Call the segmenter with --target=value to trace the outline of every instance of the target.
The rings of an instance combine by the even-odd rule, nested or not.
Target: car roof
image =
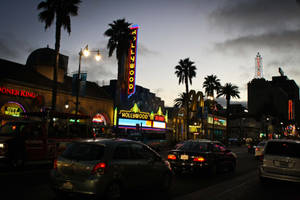
[[[273,139],[271,140],[266,141],[269,142],[275,142],[273,141],[278,142],[285,142],[296,143],[300,143],[300,140],[286,139]]]
[[[134,142],[135,143],[142,143],[137,141],[127,139],[119,138],[98,138],[94,139],[81,139],[74,142],[84,143],[103,144],[120,143]]]

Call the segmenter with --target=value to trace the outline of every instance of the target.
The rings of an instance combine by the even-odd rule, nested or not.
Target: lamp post
[[[98,54],[95,57],[95,58],[98,62],[101,58],[100,52],[99,49],[90,51],[88,48],[88,45],[86,45],[86,46],[83,50],[81,49],[79,53],[79,63],[78,72],[76,80],[77,85],[76,90],[76,101],[75,118],[75,123],[77,123],[78,110],[79,106],[79,99],[80,83],[80,79],[81,64],[82,56],[84,55],[85,57],[89,56],[90,52],[94,52]]]

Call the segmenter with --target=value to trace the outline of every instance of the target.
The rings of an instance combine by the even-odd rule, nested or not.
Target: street
[[[285,199],[300,199],[300,195],[297,191],[299,187],[299,184],[275,182],[264,185],[260,183],[257,174],[257,167],[258,161],[254,159],[253,155],[248,155],[246,147],[232,147],[232,151],[236,152],[238,157],[237,169],[235,173],[230,172],[218,174],[214,176],[209,176],[205,174],[183,174],[179,176],[174,176],[173,185],[168,194],[163,194],[159,192],[152,191],[128,192],[125,196],[134,199],[171,199],[178,200],[207,199],[212,200],[216,199],[229,200],[241,200],[254,199],[258,200],[263,199],[276,199],[280,198]],[[14,198],[30,200],[55,200],[55,195],[49,185],[49,180],[48,176],[49,172],[49,165],[40,165],[38,166],[28,166],[23,170],[13,170],[3,167],[0,171],[2,196],[5,194],[7,199],[16,199]],[[77,196],[72,196],[73,199],[88,199],[87,197]],[[163,157],[167,156],[165,152],[161,152]]]

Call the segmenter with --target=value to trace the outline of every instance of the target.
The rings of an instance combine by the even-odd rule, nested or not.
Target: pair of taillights
[[[205,162],[206,160],[204,157],[200,156],[199,157],[195,157],[194,156],[193,161],[198,162]],[[170,154],[168,156],[168,160],[176,160],[177,159],[176,155]]]
[[[104,171],[107,167],[106,163],[100,162],[101,163],[97,163],[93,168],[91,172],[91,174],[95,175],[100,174],[98,175],[103,175],[104,173]],[[56,158],[53,163],[53,169],[57,169],[58,165]]]

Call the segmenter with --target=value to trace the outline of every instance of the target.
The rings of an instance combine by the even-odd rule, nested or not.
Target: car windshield
[[[187,142],[182,145],[182,146],[177,149],[185,151],[200,152],[204,152],[208,151],[208,144],[203,142]]]
[[[68,145],[67,149],[62,153],[62,157],[69,159],[81,161],[86,161],[101,160],[104,154],[105,147],[103,146],[105,145],[100,145],[85,143],[73,143],[69,145]]]
[[[300,158],[300,143],[286,142],[269,142],[267,145],[265,152],[265,154],[276,155],[282,156],[295,157]]]

